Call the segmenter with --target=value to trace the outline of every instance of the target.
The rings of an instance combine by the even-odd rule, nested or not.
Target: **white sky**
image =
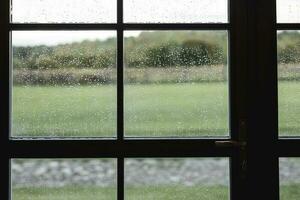
[[[15,31],[13,32],[12,33],[12,40],[13,46],[22,46],[45,45],[54,45],[68,43],[76,42],[84,40],[104,40],[111,37],[116,37],[116,32],[114,31]],[[139,35],[140,31],[128,31],[127,33],[126,31],[126,36],[135,36]]]
[[[40,23],[104,23],[116,23],[116,0],[13,0],[12,21],[16,23],[29,23],[33,22]],[[193,23],[198,22],[202,23],[211,22],[227,22],[227,0],[124,0],[124,22],[144,22],[162,23],[167,22],[174,23],[179,22]],[[115,31],[15,31],[13,34],[13,45],[23,46],[44,44],[49,45],[54,45],[62,43],[67,43],[77,41],[81,41],[85,39],[93,40],[98,39],[102,40],[107,38],[116,36]],[[278,22],[300,22],[300,0],[277,0],[277,8]],[[141,32],[137,31],[130,31],[125,36],[136,36]]]
[[[300,0],[277,0],[277,21],[280,23],[300,23]]]

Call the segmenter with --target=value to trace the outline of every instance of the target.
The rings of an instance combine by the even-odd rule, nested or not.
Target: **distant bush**
[[[181,65],[186,66],[212,65],[221,64],[223,61],[223,54],[222,49],[218,45],[209,43],[205,41],[197,40],[188,40],[183,42],[180,53],[180,56],[179,60]]]
[[[279,63],[285,63],[283,64],[294,63],[300,63],[300,42],[299,42],[295,44],[289,44],[283,47],[278,49],[278,59]]]
[[[222,48],[218,45],[203,41],[199,40],[186,40],[180,44],[174,41],[170,42],[151,45],[137,51],[128,52],[128,58],[126,62],[129,67],[167,67],[186,66],[184,67],[193,66],[216,65],[225,63],[225,57]]]
[[[153,67],[158,67],[177,66],[178,62],[180,53],[180,48],[179,44],[175,43],[164,43],[153,46],[146,48],[145,49],[144,66]]]

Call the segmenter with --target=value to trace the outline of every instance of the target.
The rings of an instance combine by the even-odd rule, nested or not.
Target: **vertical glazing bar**
[[[122,142],[124,138],[124,94],[123,71],[123,67],[124,69],[123,60],[123,34],[124,29],[123,24],[123,0],[117,0],[117,138],[118,142]],[[119,154],[117,165],[118,165],[117,170],[117,196],[118,200],[124,200],[124,159],[125,158],[120,155]]]
[[[10,11],[9,13],[10,7],[10,0],[2,0],[0,3],[0,92],[1,98],[0,111],[1,115],[0,136],[0,146],[1,144],[0,159],[1,166],[0,175],[0,199],[6,200],[10,199],[9,184],[10,180],[9,179],[9,156],[8,151],[9,133],[10,125],[9,127],[10,117],[10,102],[9,104],[10,98],[10,72],[9,68],[10,60],[9,54],[10,44],[10,33],[9,29]]]
[[[124,136],[124,94],[123,73],[123,2],[122,0],[118,0],[117,8],[117,12],[118,16],[117,17],[117,134],[118,140],[122,140]]]
[[[122,157],[118,157],[117,164],[118,168],[117,166],[117,199],[120,200],[124,200],[124,158]]]

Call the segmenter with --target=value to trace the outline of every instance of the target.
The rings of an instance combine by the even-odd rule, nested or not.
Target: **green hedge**
[[[14,85],[80,85],[103,84],[107,84],[116,83],[117,78],[116,67],[112,68],[96,69],[80,69],[70,68],[34,70],[22,69],[15,69],[13,72]],[[227,80],[227,67],[222,65],[216,66],[188,67],[173,68],[175,67],[153,68],[127,68],[124,73],[125,77],[125,82],[129,84],[134,83],[144,84],[149,83],[173,83],[196,82],[219,82]]]
[[[79,85],[102,84],[107,84],[116,83],[116,67],[111,68],[95,69],[81,69],[69,68],[33,70],[31,69],[15,69],[13,72],[14,85]],[[197,82],[222,82],[227,80],[227,65],[208,65],[206,66],[198,67],[194,66],[184,67],[176,67],[178,68],[171,67],[153,68],[149,67],[145,68],[129,68],[125,69],[125,81],[127,84],[136,83],[142,84],[151,83],[174,83]],[[278,65],[278,79],[281,81],[300,81],[300,65],[286,64]]]
[[[125,38],[124,42],[125,52],[124,56],[126,67],[133,68],[143,68],[147,67],[156,68],[160,68],[164,67],[169,68],[181,66],[190,67],[202,67],[208,65],[225,65],[227,60],[227,35],[224,33],[211,32],[207,33],[185,32],[165,32],[143,32],[137,37],[133,37]],[[44,45],[28,47],[13,47],[13,67],[16,69],[28,69],[32,70],[69,68],[67,69],[101,69],[110,68],[116,66],[116,38],[110,38],[104,41],[94,40],[96,41],[85,41],[66,44],[53,46],[46,46]],[[300,33],[297,31],[283,31],[278,33],[278,62],[281,64],[300,63]]]
[[[109,68],[116,65],[116,49],[112,47],[103,47],[99,43],[97,47],[93,42],[89,42],[88,44],[76,45],[71,44],[62,46],[46,47],[48,46],[24,47],[14,47],[13,60],[13,64],[14,68],[39,69],[77,68],[95,68],[93,69]],[[188,40],[181,43],[175,42],[168,42],[151,45],[147,45],[129,49],[126,52],[126,61],[127,67],[166,67],[187,66],[198,66],[223,64],[227,62],[221,47],[215,44],[199,40]]]

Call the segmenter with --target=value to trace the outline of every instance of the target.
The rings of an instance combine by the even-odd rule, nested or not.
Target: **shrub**
[[[216,45],[204,41],[198,40],[188,40],[183,42],[180,54],[180,64],[184,66],[193,66],[206,65],[221,64],[223,59],[222,56],[222,49]]]
[[[279,48],[278,51],[278,61],[281,63],[287,64],[290,63],[299,63],[300,61],[300,42],[299,42],[295,44],[289,44],[282,48]]]
[[[145,65],[147,66],[154,67],[158,67],[175,66],[179,64],[178,60],[180,56],[179,55],[179,46],[178,44],[174,42],[175,43],[164,43],[150,47],[145,50]]]
[[[204,41],[198,40],[188,40],[180,44],[174,41],[173,42],[163,43],[156,44],[149,47],[143,48],[139,48],[137,51],[135,50],[127,53],[129,58],[126,62],[129,67],[175,67],[180,65],[183,66],[197,66],[223,64],[224,58],[222,48],[217,45],[209,43]]]

